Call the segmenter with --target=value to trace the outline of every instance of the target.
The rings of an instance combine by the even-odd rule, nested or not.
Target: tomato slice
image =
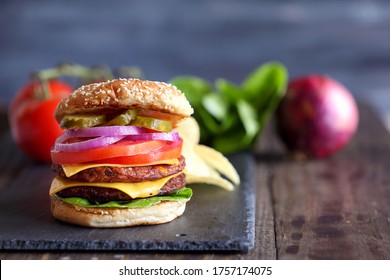
[[[99,164],[103,163],[110,164],[145,164],[157,161],[179,158],[181,156],[182,144],[182,140],[179,141],[179,143],[169,143],[161,148],[147,153],[139,154],[131,156],[117,157],[96,161],[90,162],[88,163],[95,164]]]
[[[166,120],[170,121],[174,124],[178,123],[179,121],[183,119],[183,117],[182,116],[166,113],[164,113],[159,111],[143,109],[139,108],[138,110],[137,108],[137,115],[145,117],[149,117],[157,119]]]
[[[157,150],[165,145],[166,145],[166,141],[159,141],[155,140],[147,141],[138,141],[122,140],[114,144],[104,147],[86,150],[75,152],[61,152],[53,150],[51,152],[52,162],[59,164],[76,164],[112,158],[120,157],[133,156],[138,154],[149,153],[152,151]]]

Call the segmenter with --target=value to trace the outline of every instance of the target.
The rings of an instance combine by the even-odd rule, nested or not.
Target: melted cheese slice
[[[157,180],[134,183],[124,183],[120,182],[108,183],[93,183],[77,181],[70,180],[62,177],[58,176],[52,181],[51,187],[49,191],[50,196],[51,196],[58,192],[67,188],[82,186],[102,187],[107,188],[111,188],[116,189],[125,193],[133,198],[139,198],[152,196],[157,195],[159,191],[165,184],[168,180],[181,174],[182,172]]]
[[[140,165],[134,164],[129,165],[119,164],[87,164],[67,165],[62,165],[63,170],[66,176],[69,177],[74,175],[81,171],[91,168],[104,166],[121,167],[129,167],[146,166],[162,164],[176,165],[180,162],[179,161],[178,159],[170,159],[168,160],[164,160],[160,161],[152,162],[148,164],[138,164]]]

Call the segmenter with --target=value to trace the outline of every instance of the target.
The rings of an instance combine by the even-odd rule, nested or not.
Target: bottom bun
[[[51,197],[51,209],[53,217],[61,221],[77,225],[99,228],[103,228],[124,227],[142,225],[151,225],[165,223],[169,222],[182,215],[185,209],[187,200],[175,201],[163,201],[158,204],[143,208],[101,208],[85,207],[69,204],[64,202],[55,195]]]

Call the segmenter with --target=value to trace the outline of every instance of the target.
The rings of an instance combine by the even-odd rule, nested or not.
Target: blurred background
[[[41,0],[0,0],[0,105],[4,109],[18,89],[28,80],[30,71],[51,67],[60,62],[73,62],[85,65],[105,64],[113,68],[135,65],[141,68],[146,79],[166,81],[178,75],[195,75],[212,81],[220,76],[238,84],[251,71],[261,63],[274,60],[281,61],[288,69],[291,77],[312,73],[318,73],[330,75],[348,87],[359,100],[369,102],[377,108],[383,120],[390,126],[390,2],[359,0],[330,1],[310,0],[293,1],[257,0],[238,1],[206,0],[189,1],[171,0],[161,1],[139,0],[134,1],[122,0],[111,1],[95,0],[83,1],[69,0],[65,1]]]

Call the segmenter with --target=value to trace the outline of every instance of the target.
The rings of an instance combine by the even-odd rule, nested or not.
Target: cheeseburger
[[[181,153],[183,141],[175,130],[177,123],[193,114],[193,110],[184,94],[175,87],[166,83],[129,79],[120,79],[86,85],[81,87],[60,102],[55,111],[54,116],[62,128],[66,129],[63,135],[58,138],[51,151],[52,169],[57,175],[52,182],[50,190],[52,217],[65,222],[88,227],[120,227],[164,223],[169,222],[183,214],[186,204],[192,196],[192,190],[186,187],[185,170],[185,160]]]

